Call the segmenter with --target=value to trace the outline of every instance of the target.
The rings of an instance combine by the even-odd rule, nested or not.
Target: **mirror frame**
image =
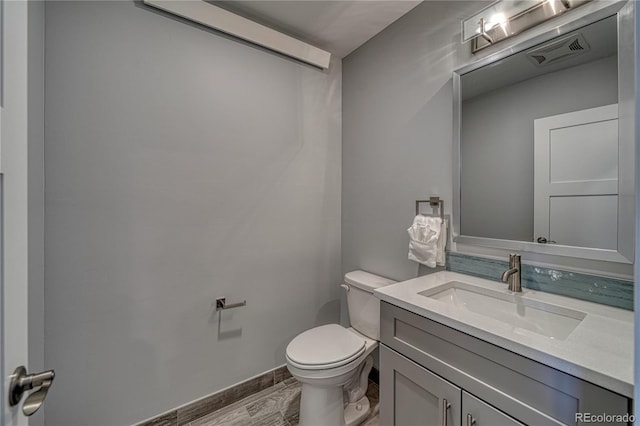
[[[514,41],[503,49],[463,67],[453,72],[453,155],[454,159],[453,223],[452,229],[453,239],[456,243],[478,246],[513,250],[630,264],[634,263],[635,231],[635,83],[635,37],[634,0],[625,0],[613,3],[593,1],[565,15],[568,21],[560,23],[553,19],[548,21],[549,25],[559,24],[536,35],[531,30],[521,34],[524,40]],[[460,77],[467,73],[490,64],[577,29],[613,15],[617,15],[618,35],[618,99],[619,111],[618,242],[617,250],[603,249],[488,238],[460,235],[461,181],[461,89]]]

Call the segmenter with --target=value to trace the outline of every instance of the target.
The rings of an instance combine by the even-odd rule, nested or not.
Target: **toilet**
[[[302,383],[299,426],[356,426],[367,418],[372,408],[366,396],[369,373],[373,365],[373,351],[377,348],[379,339],[380,301],[373,294],[374,289],[394,283],[394,281],[362,271],[354,271],[346,274],[342,286],[346,292],[351,328],[346,328],[337,324],[324,325],[305,331],[294,338],[286,348],[287,368],[296,379]]]

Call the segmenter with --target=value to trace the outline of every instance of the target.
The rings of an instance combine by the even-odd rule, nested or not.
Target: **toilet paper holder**
[[[215,303],[216,307],[216,311],[218,311],[236,308],[246,306],[246,300],[237,303],[227,304],[226,300],[227,299],[223,297],[221,298],[217,298]]]

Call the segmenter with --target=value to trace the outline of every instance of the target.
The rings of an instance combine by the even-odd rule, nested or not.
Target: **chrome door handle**
[[[544,244],[556,244],[556,241],[551,241],[546,239],[548,238],[542,236],[540,237],[538,237],[536,241],[539,243]]]
[[[24,393],[35,388],[40,388],[29,395],[23,403],[22,409],[24,416],[30,416],[36,412],[42,405],[51,386],[55,377],[55,373],[52,369],[35,374],[28,374],[24,366],[21,366],[16,369],[11,377],[9,388],[9,405],[12,406],[19,404]]]

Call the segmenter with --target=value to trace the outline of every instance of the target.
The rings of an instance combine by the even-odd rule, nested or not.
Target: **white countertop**
[[[633,343],[634,317],[633,312],[580,300],[523,288],[522,298],[552,304],[588,314],[564,340],[556,340],[525,329],[513,326],[481,314],[470,312],[417,293],[454,281],[510,294],[505,284],[454,272],[443,271],[380,288],[375,290],[376,296],[382,300],[450,327],[577,377],[633,399],[634,348]]]

